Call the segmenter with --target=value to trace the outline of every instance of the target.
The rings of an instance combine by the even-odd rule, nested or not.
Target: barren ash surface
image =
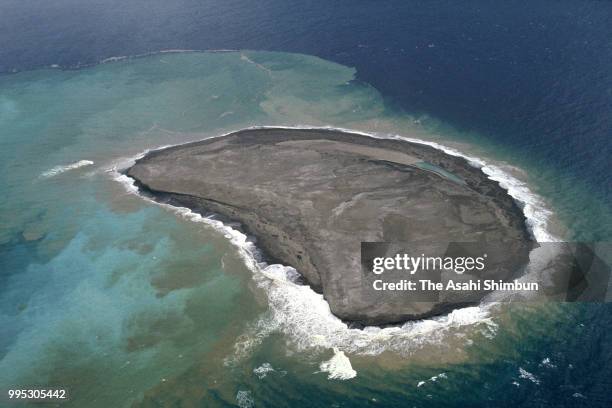
[[[294,267],[314,290],[322,292],[333,313],[343,320],[365,325],[384,325],[446,313],[456,307],[475,303],[474,299],[440,299],[428,302],[416,302],[408,294],[373,291],[370,277],[361,270],[360,242],[412,242],[416,244],[460,242],[504,243],[504,252],[497,254],[497,267],[482,272],[487,279],[509,279],[527,261],[525,249],[531,241],[522,211],[504,189],[462,158],[452,156],[428,146],[399,140],[381,139],[336,130],[312,129],[262,128],[242,130],[228,135],[151,152],[127,170],[127,175],[135,179],[139,187],[160,201],[188,207],[199,213],[216,213],[241,224],[246,231],[257,238],[257,246],[272,260]]]

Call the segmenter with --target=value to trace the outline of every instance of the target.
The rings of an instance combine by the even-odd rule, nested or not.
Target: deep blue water
[[[582,1],[325,1],[291,2],[280,0],[247,1],[143,0],[58,0],[51,2],[24,0],[5,0],[0,3],[0,72],[7,73],[57,64],[65,68],[94,64],[111,56],[136,55],[166,49],[244,49],[286,51],[314,55],[356,68],[358,79],[375,87],[385,98],[388,109],[432,117],[477,144],[494,144],[512,163],[529,169],[535,163],[555,171],[543,196],[564,196],[566,186],[581,186],[553,208],[571,223],[576,237],[600,240],[612,239],[612,224],[598,221],[598,212],[587,221],[574,214],[582,201],[577,191],[594,196],[585,212],[593,208],[610,219],[612,136],[612,2]],[[522,320],[490,342],[484,340],[472,350],[489,363],[466,363],[453,366],[448,388],[430,397],[405,385],[441,372],[435,366],[391,375],[385,370],[368,372],[367,362],[355,362],[360,373],[355,382],[322,385],[308,377],[316,367],[276,352],[278,348],[265,344],[255,366],[267,361],[304,366],[273,383],[274,389],[252,387],[257,401],[284,402],[285,393],[302,399],[302,406],[328,406],[344,398],[345,405],[369,406],[373,396],[387,405],[450,406],[605,406],[611,402],[612,374],[611,309],[609,305],[567,305],[562,317]],[[36,254],[37,244],[25,241],[5,243],[0,249],[0,285],[4,287],[7,275],[19,273],[31,264],[47,262],[46,253]],[[172,386],[195,383],[196,394],[216,377],[197,364]],[[540,387],[522,378],[520,389],[513,386],[519,364],[540,378]],[[237,383],[255,381],[249,369],[229,377]],[[542,366],[543,359],[550,357],[556,367]],[[170,394],[161,389],[152,401]],[[239,316],[245,308],[227,309]],[[8,339],[14,329],[6,328],[3,334]],[[116,220],[129,230],[128,220]],[[223,319],[230,312],[224,311],[216,314]],[[108,242],[120,239],[109,233]],[[233,308],[236,302],[229,298],[226,303]],[[58,213],[58,220],[71,218]],[[78,258],[69,253],[68,262]],[[109,327],[117,326],[109,317]],[[95,232],[101,223],[90,227]]]
[[[281,0],[248,1],[240,0],[210,1],[180,0],[175,1],[63,0],[49,2],[6,0],[0,4],[0,73],[55,64],[65,67],[94,63],[110,56],[139,54],[165,49],[247,49],[288,51],[314,55],[357,68],[357,76],[383,93],[389,104],[412,113],[420,112],[435,117],[459,130],[502,145],[513,151],[518,159],[552,165],[569,183],[575,178],[587,184],[589,192],[609,203],[611,196],[610,160],[612,148],[612,3],[603,1],[384,1],[325,1],[289,2]],[[591,238],[600,239],[611,238],[605,230]]]

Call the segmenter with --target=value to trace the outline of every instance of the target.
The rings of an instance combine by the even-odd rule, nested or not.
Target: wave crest
[[[81,160],[70,164],[64,165],[56,166],[42,173],[41,172],[41,177],[45,178],[49,178],[71,170],[80,168],[86,166],[92,165],[95,163],[90,160]]]
[[[271,333],[277,331],[283,332],[291,344],[299,350],[334,349],[337,355],[344,352],[366,355],[376,355],[389,351],[408,356],[422,346],[429,344],[444,344],[451,330],[455,332],[469,327],[490,338],[496,334],[497,325],[492,319],[490,312],[495,303],[488,303],[455,310],[444,316],[410,322],[394,327],[366,327],[362,329],[353,329],[331,313],[329,306],[321,294],[315,292],[310,287],[298,283],[298,272],[293,268],[279,264],[269,265],[260,261],[261,253],[245,234],[217,220],[202,216],[186,208],[160,203],[140,195],[144,199],[166,208],[191,221],[205,223],[223,234],[239,251],[247,267],[252,270],[255,283],[266,292],[270,308],[268,312],[254,323],[236,342],[234,355],[227,358],[225,364],[232,364],[246,356]],[[443,151],[448,154],[465,158],[471,165],[479,167],[489,178],[498,182],[516,200],[520,202],[533,234],[538,241],[553,241],[558,240],[546,230],[547,221],[551,213],[544,205],[543,200],[531,192],[525,183],[506,173],[499,167],[440,144],[396,135],[387,135],[386,137],[427,145]],[[128,192],[138,194],[138,189],[132,179],[112,168],[113,178],[123,184]],[[383,136],[339,128],[325,127],[331,129],[379,138]],[[314,127],[284,127],[291,129],[317,129]],[[325,367],[328,372],[334,367],[330,360]],[[134,157],[124,163],[134,163]],[[146,152],[136,157],[143,157]]]

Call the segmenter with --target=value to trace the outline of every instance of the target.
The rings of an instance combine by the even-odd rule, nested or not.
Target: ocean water
[[[214,406],[319,406],[492,405],[559,403],[574,406],[599,406],[609,401],[609,366],[612,350],[607,329],[612,325],[606,305],[562,305],[466,308],[444,317],[383,329],[352,330],[332,315],[320,294],[294,283],[295,271],[282,266],[259,264],[256,244],[231,227],[180,209],[158,205],[139,196],[122,170],[148,149],[209,137],[252,125],[327,126],[352,129],[382,137],[408,137],[464,154],[522,201],[535,235],[545,240],[560,238],[566,229],[545,196],[537,194],[539,178],[528,177],[540,167],[518,169],[503,160],[505,153],[432,132],[415,117],[389,109],[377,89],[354,79],[356,70],[311,56],[265,52],[219,52],[211,53],[167,53],[112,62],[74,71],[42,69],[1,77],[2,208],[0,299],[1,338],[0,385],[46,384],[67,387],[72,398],[64,406],[145,406],[168,403]]]
[[[448,0],[394,0],[382,2],[326,1],[290,2],[279,0],[248,1],[134,0],[127,3],[116,0],[60,0],[42,3],[29,0],[4,0],[0,7],[0,72],[10,72],[55,65],[67,68],[95,64],[107,58],[145,54],[165,49],[244,49],[294,52],[321,57],[356,69],[356,78],[376,88],[384,97],[385,105],[414,115],[435,133],[459,133],[461,138],[479,146],[492,145],[493,150],[504,152],[514,166],[524,167],[537,162],[544,168],[531,176],[544,175],[538,184],[551,201],[561,194],[562,198],[555,203],[556,211],[574,225],[575,240],[607,240],[610,236],[609,222],[591,222],[607,216],[606,206],[612,199],[609,159],[612,154],[612,101],[610,67],[612,63],[612,5],[605,1],[543,0],[527,1],[521,0],[499,1],[475,0],[467,3]],[[577,183],[584,187],[567,207],[567,194]],[[575,207],[584,207],[584,212],[575,212]]]
[[[332,316],[320,295],[294,283],[295,271],[282,266],[259,264],[256,243],[230,227],[182,209],[161,206],[141,198],[120,171],[148,149],[214,136],[249,126],[326,126],[350,129],[381,137],[414,138],[468,158],[505,187],[521,203],[538,240],[611,240],[610,170],[612,86],[611,6],[604,2],[399,2],[355,4],[346,2],[168,2],[62,1],[47,3],[8,0],[0,9],[0,128],[0,387],[46,385],[67,386],[71,399],[62,406],[86,407],[184,405],[209,407],[498,406],[604,407],[612,404],[612,311],[609,305],[573,304],[467,308],[445,317],[384,329],[352,330]],[[281,51],[158,52],[164,49],[229,49]],[[144,57],[104,59],[151,53]]]

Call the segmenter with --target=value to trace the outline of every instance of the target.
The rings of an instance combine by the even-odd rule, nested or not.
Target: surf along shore
[[[372,290],[370,277],[363,273],[360,261],[360,242],[411,242],[416,244],[459,242],[504,243],[504,251],[497,256],[500,268],[487,270],[486,279],[512,278],[527,261],[526,250],[531,240],[522,211],[504,189],[462,158],[449,155],[432,147],[398,140],[380,139],[338,130],[318,129],[261,128],[241,130],[224,136],[153,151],[137,161],[127,172],[141,190],[161,202],[187,207],[201,214],[213,213],[238,222],[249,235],[256,237],[257,245],[270,260],[294,267],[313,289],[323,294],[334,314],[343,320],[360,325],[386,325],[443,314],[458,307],[477,303],[478,299],[441,299],[425,302],[412,299],[404,293],[379,292]]]

